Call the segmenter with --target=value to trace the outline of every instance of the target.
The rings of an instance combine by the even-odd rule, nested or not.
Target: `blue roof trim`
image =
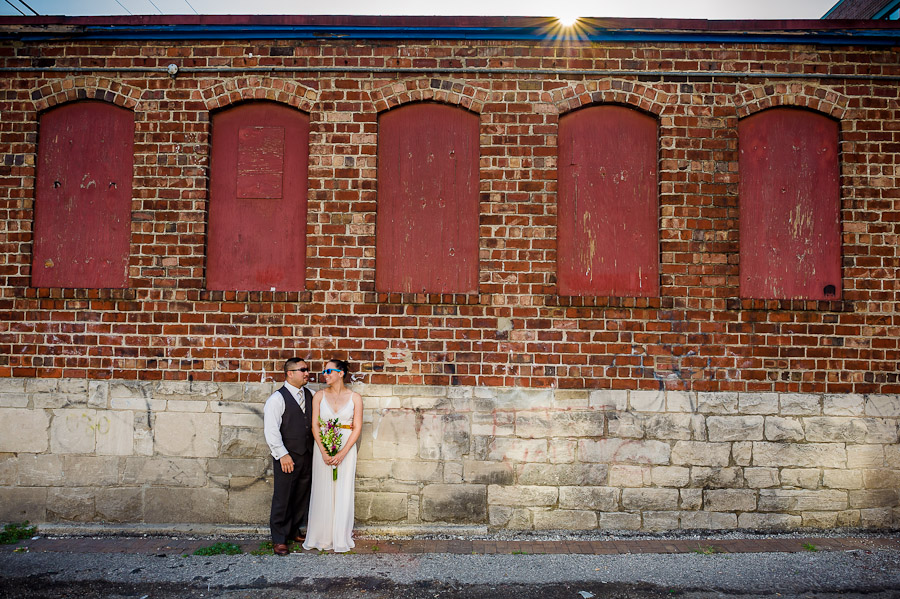
[[[596,28],[575,33],[564,33],[544,27],[451,27],[369,26],[211,25],[179,25],[109,26],[87,25],[66,32],[50,31],[44,33],[3,31],[0,35],[0,39],[15,39],[23,41],[40,41],[74,39],[83,40],[156,40],[315,39],[457,40],[526,40],[593,41],[738,43],[743,42],[780,44],[793,43],[829,45],[900,45],[900,29],[793,30],[788,32],[775,31],[721,32],[716,31],[612,29]]]
[[[887,5],[882,9],[875,14],[872,18],[879,20],[883,19],[900,6],[900,0],[895,0]]]

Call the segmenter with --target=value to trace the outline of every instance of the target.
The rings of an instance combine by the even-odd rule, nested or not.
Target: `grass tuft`
[[[28,528],[29,521],[21,523],[16,523],[6,524],[0,534],[0,544],[15,544],[22,540],[33,537],[37,532],[37,528],[33,526]]]
[[[233,543],[223,542],[218,542],[210,546],[198,548],[192,555],[204,556],[219,555],[221,554],[232,555],[242,554],[242,550],[239,546]]]

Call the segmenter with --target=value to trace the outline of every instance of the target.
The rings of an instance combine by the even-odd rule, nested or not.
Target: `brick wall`
[[[214,387],[277,382],[283,359],[299,353],[318,367],[331,355],[349,358],[364,389],[427,386],[450,398],[455,393],[560,393],[624,392],[806,397],[876,395],[895,407],[898,385],[898,225],[900,214],[894,164],[900,151],[896,54],[882,47],[744,42],[723,44],[694,42],[388,41],[322,39],[239,41],[0,41],[0,67],[83,67],[83,72],[15,71],[0,77],[0,213],[4,227],[0,247],[0,377],[40,387],[51,378],[93,385],[209,384]],[[480,279],[477,294],[437,295],[384,294],[374,291],[378,114],[420,99],[458,105],[480,118]],[[840,127],[843,294],[838,301],[760,300],[739,297],[738,119],[775,105],[811,109],[838,120]],[[638,108],[659,120],[659,295],[651,298],[563,297],[556,294],[556,135],[560,115],[599,102]],[[246,100],[267,100],[295,107],[310,115],[306,291],[207,291],[204,284],[211,113]],[[30,277],[39,114],[59,104],[85,98],[110,102],[134,111],[136,126],[128,289],[31,288]],[[49,430],[57,416],[23,389],[21,397],[0,408],[27,412]],[[897,436],[896,413],[889,411],[888,431],[877,441],[882,462],[895,481]],[[848,438],[831,438],[844,453],[812,468],[850,468]],[[478,463],[508,460],[472,444],[463,452]],[[464,480],[446,471],[412,477],[420,484],[444,477],[449,485]],[[324,72],[260,72],[259,67],[320,67]],[[897,504],[896,491],[886,491],[875,507],[889,512]],[[104,72],[95,68],[159,67],[159,72]],[[190,72],[199,67],[246,68],[245,72]],[[535,74],[536,69],[578,70],[578,74]],[[68,455],[48,444],[34,455]],[[172,62],[183,70],[173,78],[161,71]],[[754,417],[736,408],[723,411],[731,417]],[[385,473],[385,488],[396,484],[396,473]],[[575,436],[570,446],[592,452]],[[647,70],[670,75],[622,74]],[[605,477],[602,485],[627,487]],[[807,435],[789,443],[814,443]],[[734,457],[723,467],[741,467]],[[796,488],[781,479],[777,488]]]

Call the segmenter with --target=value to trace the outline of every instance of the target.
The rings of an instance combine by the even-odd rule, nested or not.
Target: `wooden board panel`
[[[415,293],[462,293],[478,291],[478,265],[479,118],[460,108],[431,103],[407,105],[383,114],[379,120],[378,169],[378,202],[376,224],[376,287],[377,291]]]
[[[658,294],[658,136],[656,119],[636,110],[618,106],[607,105],[589,107],[561,117],[559,128],[558,197],[558,278],[559,294],[569,296],[653,296]]]
[[[217,290],[260,290],[297,291],[305,289],[309,122],[307,115],[292,108],[271,103],[262,102],[239,105],[214,115],[212,123],[212,141],[207,269],[207,288]]]
[[[791,108],[776,108],[757,113],[739,122],[740,213],[740,292],[742,297],[768,299],[839,299],[842,293],[839,207],[840,193],[838,150],[838,123],[826,116],[806,110]]]
[[[40,122],[35,209],[32,285],[38,287],[93,288],[123,288],[128,286],[128,266],[131,235],[131,206],[135,125],[132,112],[108,103],[91,101],[62,105],[42,115]]]

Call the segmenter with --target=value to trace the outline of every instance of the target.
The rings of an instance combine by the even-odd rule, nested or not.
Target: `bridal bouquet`
[[[342,440],[340,423],[338,418],[327,420],[323,420],[320,416],[319,423],[321,440],[329,456],[335,456],[341,448]],[[333,480],[337,481],[337,466],[333,466]]]

